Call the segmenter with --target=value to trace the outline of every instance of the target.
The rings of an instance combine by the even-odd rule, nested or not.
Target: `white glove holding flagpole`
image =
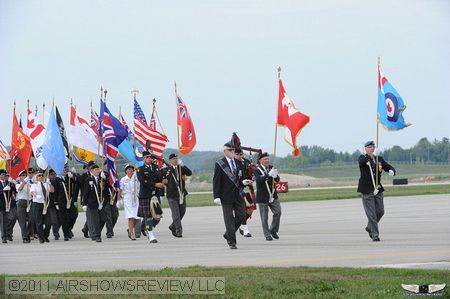
[[[253,184],[252,183],[252,181],[248,179],[246,179],[242,181],[243,185],[246,186]]]
[[[215,204],[220,205],[221,205],[221,199],[219,198],[215,198],[214,201]]]
[[[274,168],[270,170],[268,174],[270,176],[274,178],[276,178],[278,175],[278,170]]]
[[[370,161],[366,161],[368,162],[366,163],[369,167],[371,175],[371,177],[374,189],[373,194],[376,195],[377,195],[379,191],[375,184],[374,176],[373,173]]]
[[[83,206],[82,207],[83,211],[86,212],[87,210],[87,206],[85,205]]]
[[[69,178],[73,178],[73,176],[72,172],[68,172],[67,174]]]
[[[8,185],[4,187],[3,190],[4,191],[10,191],[11,189],[12,188]]]
[[[69,170],[71,171],[69,172],[76,173],[76,171],[75,167],[73,167]]]
[[[184,164],[182,160],[180,159],[178,159],[178,165],[182,167],[183,165],[184,167]]]
[[[106,176],[104,171],[102,171],[100,176],[101,176],[102,179],[106,179]]]
[[[389,176],[395,176],[395,172],[393,170],[389,170]]]

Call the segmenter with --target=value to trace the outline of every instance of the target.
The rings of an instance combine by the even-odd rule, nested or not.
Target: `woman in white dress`
[[[120,186],[119,197],[124,199],[123,200],[125,218],[128,219],[128,234],[131,240],[136,240],[135,230],[135,226],[136,222],[141,218],[137,217],[139,205],[138,195],[139,189],[139,183],[137,179],[136,175],[134,171],[134,166],[127,164],[125,167],[126,176],[120,180]]]

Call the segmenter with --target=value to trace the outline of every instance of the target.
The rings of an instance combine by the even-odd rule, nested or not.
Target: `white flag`
[[[77,115],[75,108],[71,105],[70,122],[70,130],[68,135],[69,143],[73,146],[89,151],[93,153],[100,153],[102,156],[102,148],[98,141],[97,136],[95,132],[87,121],[81,117]]]
[[[47,161],[44,158],[42,154],[42,146],[45,140],[45,128],[39,121],[29,108],[27,110],[28,117],[27,115],[27,127],[29,131],[29,135],[31,142],[32,148],[36,162],[37,166],[42,169],[47,169],[48,165]]]

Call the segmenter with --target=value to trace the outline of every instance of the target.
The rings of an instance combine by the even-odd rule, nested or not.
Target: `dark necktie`
[[[40,182],[43,193],[44,199],[46,196],[46,190],[42,182],[41,183]]]

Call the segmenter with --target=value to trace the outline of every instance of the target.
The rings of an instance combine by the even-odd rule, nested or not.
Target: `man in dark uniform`
[[[88,165],[84,165],[83,168],[84,173],[80,175],[79,179],[79,183],[81,190],[81,202],[83,209],[85,212],[85,216],[86,218],[85,223],[82,229],[83,234],[85,238],[89,238],[89,232],[92,228],[92,226],[90,220],[90,212],[87,208],[87,204],[83,197],[84,192],[85,182],[91,175],[90,170],[90,166],[95,165],[94,161],[89,161]]]
[[[192,175],[192,171],[188,167],[184,165],[183,161],[174,153],[169,156],[170,165],[171,163],[170,169],[168,174],[167,195],[168,202],[171,210],[173,223],[168,227],[171,231],[173,236],[180,238],[182,237],[182,225],[181,221],[185,214],[186,210],[186,197],[188,193],[185,187],[186,185],[185,176],[189,176]]]
[[[225,234],[222,236],[226,239],[230,249],[237,249],[236,244],[236,233],[245,217],[246,211],[243,196],[244,196],[242,180],[246,178],[246,174],[243,170],[242,162],[234,158],[234,148],[231,142],[227,142],[224,146],[224,153],[225,157],[217,161],[215,165],[213,180],[213,187],[214,203],[221,203],[226,230]]]
[[[138,216],[144,218],[145,225],[148,232],[148,238],[151,243],[157,243],[157,239],[154,235],[154,229],[160,220],[160,214],[156,215],[152,215],[151,209],[152,201],[156,200],[160,203],[160,198],[161,190],[164,190],[165,184],[159,174],[160,170],[158,166],[153,163],[154,159],[149,151],[143,151],[144,165],[137,169],[137,175],[140,185],[139,196],[138,194],[139,204]],[[157,213],[163,213],[160,210],[160,206]]]
[[[7,199],[9,194],[10,201],[9,204],[9,212],[7,212],[6,234],[8,242],[9,241],[13,241],[13,233],[14,227],[18,219],[17,212],[17,196],[16,181],[11,178],[10,177],[8,171],[5,176],[5,185],[9,185],[11,190],[10,191],[7,195]]]
[[[4,169],[0,169],[0,227],[1,233],[2,243],[7,243],[7,240],[13,241],[12,234],[13,227],[15,223],[16,211],[15,195],[16,191],[15,184],[7,180],[7,173]]]
[[[59,185],[58,178],[54,170],[50,168],[48,175],[48,180],[50,184],[54,186],[54,192],[50,192],[48,196],[48,204],[47,213],[45,218],[45,222],[44,235],[47,240],[50,233],[50,229],[52,230],[53,234],[55,240],[59,240],[60,236],[59,231],[60,227],[63,226],[63,233],[64,231],[64,225],[60,222],[64,221],[59,214],[60,214],[60,205],[58,201],[60,194],[58,195],[60,186]]]
[[[256,200],[260,214],[262,225],[264,235],[267,241],[271,241],[274,239],[279,239],[278,233],[280,224],[281,212],[281,207],[276,190],[274,186],[274,179],[277,183],[280,179],[278,175],[278,171],[271,165],[269,165],[269,154],[266,152],[259,155],[259,166],[254,170],[254,174],[256,181],[256,185],[257,189]],[[268,213],[269,207],[273,214],[273,218],[270,227],[268,225]]]
[[[98,165],[92,164],[90,167],[90,175],[86,179],[84,183],[83,192],[83,206],[87,206],[87,211],[89,211],[90,225],[89,231],[91,239],[97,242],[101,242],[100,218],[101,202],[101,193],[104,192],[105,185],[104,182],[101,182],[100,173],[100,169]]]
[[[368,233],[371,239],[376,242],[380,241],[378,224],[384,214],[383,191],[385,190],[381,184],[381,175],[382,171],[388,172],[390,176],[394,176],[396,173],[395,169],[390,165],[380,156],[374,155],[375,148],[375,144],[372,140],[365,143],[365,154],[360,156],[358,160],[360,172],[360,177],[357,192],[362,193],[362,201],[365,212],[368,219],[368,223],[365,229]],[[377,161],[378,163],[378,172],[377,169]],[[375,186],[377,182],[379,186]]]
[[[103,206],[100,212],[100,230],[103,230],[103,228],[106,224],[106,234],[107,238],[112,238],[113,234],[113,230],[111,210],[111,206],[110,202],[112,197],[112,188],[109,181],[109,176],[107,168],[107,162],[105,161],[103,166],[103,170],[100,176],[101,181],[104,182],[105,188],[102,193],[103,201]]]
[[[74,167],[72,167],[71,171],[64,170],[68,173],[64,178],[69,184],[68,193],[70,197],[70,202],[68,206],[67,213],[68,218],[67,223],[69,231],[69,240],[74,236],[73,231],[72,231],[78,217],[78,195],[80,192],[80,186],[79,177]]]

